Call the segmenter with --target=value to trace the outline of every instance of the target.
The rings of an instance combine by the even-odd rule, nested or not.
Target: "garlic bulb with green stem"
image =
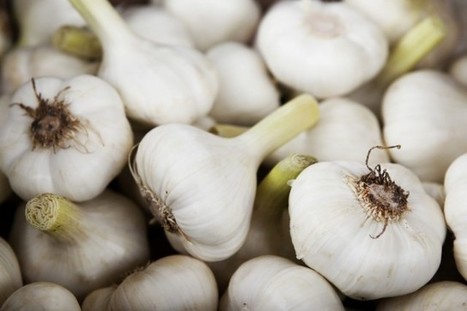
[[[78,75],[87,74],[94,75],[97,71],[98,63],[84,60],[60,51],[49,45],[37,45],[35,46],[19,46],[8,51],[4,57],[2,62],[1,75],[1,82],[2,92],[7,93],[12,93],[18,89],[21,85],[27,82],[32,78],[37,78],[45,76],[49,76],[64,79],[70,79]]]
[[[122,100],[116,90],[103,80],[91,75],[79,75],[67,80],[50,77],[32,79],[16,90],[11,98],[6,120],[0,125],[0,167],[9,180],[13,191],[25,201],[40,193],[51,192],[65,196],[74,201],[83,201],[91,199],[101,193],[127,162],[127,155],[132,146],[133,140],[131,128],[124,111]]]
[[[444,212],[447,225],[454,234],[453,253],[457,269],[464,279],[467,280],[467,224],[466,220],[467,210],[465,203],[465,199],[466,197],[464,188],[467,184],[467,153],[464,153],[455,159],[449,166],[446,172],[444,180],[445,191],[446,195],[444,207]]]
[[[191,310],[216,311],[218,304],[218,292],[214,276],[208,266],[202,261],[186,255],[171,255],[157,260],[126,277],[118,286],[97,290],[88,295],[83,302],[83,311],[100,311],[105,309],[114,311],[127,310]]]
[[[266,12],[259,25],[255,43],[271,72],[276,79],[287,86],[300,92],[307,92],[319,98],[339,96],[349,93],[370,80],[382,69],[388,54],[388,42],[382,30],[367,17],[345,2],[333,2],[327,3],[315,0],[301,0],[299,1],[279,1]]]
[[[12,2],[13,13],[18,26],[18,45],[25,46],[33,46],[48,43],[54,31],[63,25],[72,25],[81,26],[85,25],[85,21],[81,17],[73,8],[68,1],[60,0],[43,0],[39,1],[33,0],[16,0]]]
[[[140,208],[128,199],[117,193],[106,190],[96,198],[80,203],[74,203],[61,196],[50,194],[41,194],[28,201],[26,205],[18,208],[10,235],[10,242],[17,255],[25,282],[48,281],[62,285],[71,291],[78,299],[82,299],[92,290],[109,285],[120,280],[126,272],[146,263],[149,259],[149,247],[147,237],[147,227],[145,218]]]
[[[287,203],[290,190],[289,182],[297,177],[303,169],[315,163],[316,159],[312,156],[299,154],[292,154],[287,157],[276,164],[268,173],[259,184],[256,194],[249,232],[243,245],[236,253],[225,260],[216,262],[208,262],[209,267],[214,271],[219,288],[222,293],[227,286],[231,276],[240,265],[248,260],[261,255],[276,255],[293,260],[295,256],[289,233],[289,219],[287,209]]]
[[[436,272],[441,262],[442,248],[446,233],[446,228],[442,211],[437,202],[426,193],[418,177],[408,169],[398,164],[384,163],[371,168],[367,163],[371,148],[367,156],[366,164],[352,161],[336,161],[320,162],[308,167],[293,181],[289,198],[290,232],[297,258],[322,275],[340,290],[346,296],[360,300],[365,300],[402,295],[415,291],[427,283]]]
[[[50,282],[33,282],[25,285],[15,291],[5,302],[1,307],[0,311],[27,311],[36,310],[59,311],[67,310],[68,311],[81,311],[79,303],[76,297],[67,289],[57,284]]]
[[[438,282],[430,283],[414,292],[406,295],[383,299],[376,304],[376,311],[409,310],[439,311],[440,310],[465,310],[467,305],[467,285],[459,282],[451,281],[440,281]]]
[[[217,91],[218,83],[216,74],[210,63],[202,53],[192,48],[172,45],[161,44],[142,38],[129,28],[123,19],[107,0],[69,0],[86,21],[90,28],[100,40],[103,51],[103,56],[97,75],[107,81],[117,89],[123,99],[128,117],[151,127],[155,125],[170,123],[190,123],[203,116],[207,115],[213,104]]]
[[[257,183],[257,171],[262,161],[269,153],[318,121],[319,115],[318,104],[312,96],[304,94],[293,99],[270,114],[241,135],[233,138],[220,137],[190,125],[178,124],[170,124],[158,126],[147,133],[140,142],[134,159],[133,173],[143,195],[146,199],[153,214],[161,222],[172,245],[180,243],[189,254],[206,261],[216,261],[223,260],[234,254],[242,245],[248,232]]]
[[[214,46],[206,51],[207,58],[211,61],[217,72],[219,77],[219,90],[212,109],[209,114],[212,117],[218,122],[242,125],[252,125],[260,120],[277,108],[280,104],[280,93],[268,72],[266,66],[258,52],[254,49],[244,44],[237,42],[229,41]]]
[[[0,236],[0,307],[8,297],[15,291],[19,288],[23,286],[22,276],[19,264],[16,255],[8,242]]]
[[[450,76],[446,73],[433,70],[419,70],[404,75],[391,84],[384,95],[382,107],[383,127],[383,133],[384,141],[388,144],[401,144],[404,148],[398,151],[389,150],[390,156],[394,161],[411,169],[423,182],[442,182],[447,168],[456,157],[467,151],[467,142],[465,138],[467,134],[465,123],[467,116],[467,90],[462,87]]]
[[[313,270],[278,256],[266,255],[251,259],[240,266],[233,275],[227,290],[221,298],[220,311],[239,310],[315,310],[345,310],[340,298],[330,283],[323,277]]]
[[[208,0],[162,0],[162,5],[164,9],[172,14],[182,22],[193,40],[196,47],[202,51],[205,51],[217,44],[228,41],[234,41],[247,43],[252,39],[254,35],[261,16],[259,5],[253,0],[220,1],[214,0],[206,1]]]

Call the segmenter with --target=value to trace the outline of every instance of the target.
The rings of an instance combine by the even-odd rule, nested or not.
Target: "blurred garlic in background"
[[[23,285],[22,276],[18,260],[15,253],[7,241],[0,236],[0,307],[8,297],[15,291]]]

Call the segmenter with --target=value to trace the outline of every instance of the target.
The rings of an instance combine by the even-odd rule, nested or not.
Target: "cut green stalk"
[[[300,133],[313,126],[318,122],[320,113],[319,109],[319,105],[315,98],[307,94],[303,94],[294,98],[264,118],[246,131],[240,135],[232,138],[242,142],[245,151],[250,151],[257,154],[259,158],[263,159],[273,151],[293,138]]]
[[[376,79],[377,84],[383,88],[399,77],[413,68],[428,54],[442,42],[446,35],[445,26],[441,19],[435,16],[431,16],[424,19],[416,25],[398,41],[394,47],[384,68]]]
[[[79,207],[63,196],[47,193],[38,195],[27,202],[25,212],[26,219],[32,226],[41,231],[49,234],[61,240],[68,241],[76,239],[77,234],[81,232],[79,224]]]
[[[219,136],[228,138],[229,137],[234,137],[239,135],[243,133],[248,130],[248,127],[244,126],[240,126],[231,124],[220,124],[220,123],[212,126],[209,130],[212,133]]]
[[[255,214],[258,210],[262,214],[266,213],[279,216],[284,209],[288,204],[288,197],[290,190],[290,182],[294,179],[307,167],[317,162],[316,158],[310,155],[292,154],[277,163],[263,179],[258,186],[255,201]]]
[[[55,48],[69,54],[88,60],[99,60],[102,56],[102,47],[98,38],[91,31],[86,28],[75,26],[66,25],[61,27],[53,34],[52,43]]]

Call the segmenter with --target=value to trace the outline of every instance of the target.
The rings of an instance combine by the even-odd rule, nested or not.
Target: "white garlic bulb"
[[[313,128],[303,132],[287,143],[277,149],[265,159],[265,163],[270,166],[276,163],[287,156],[292,153],[296,153],[313,155],[319,161],[332,161],[336,160],[361,161],[368,150],[375,145],[382,145],[382,134],[377,117],[366,107],[354,101],[343,97],[341,98],[333,98],[322,101],[319,106],[320,112],[320,120]],[[372,156],[370,163],[380,163],[389,162],[389,155],[384,149]]]
[[[85,22],[77,12],[73,8],[68,1],[60,0],[43,0],[39,1],[33,0],[16,0],[12,2],[13,13],[18,24],[19,37],[18,44],[24,46],[33,46],[48,43],[54,31],[63,25],[69,25],[84,26]]]
[[[319,274],[311,269],[297,264],[287,259],[277,256],[265,255],[251,259],[240,266],[235,272],[232,277],[227,290],[221,299],[220,311],[237,310],[337,310],[345,310],[339,296],[329,282]]]
[[[73,203],[65,198],[51,194],[43,194],[32,199],[24,206],[18,208],[11,233],[10,242],[18,257],[25,282],[44,281],[50,281],[64,286],[80,299],[91,291],[100,287],[107,286],[120,280],[124,274],[149,260],[149,248],[146,229],[146,220],[138,206],[119,194],[106,190],[96,198],[80,203]]]
[[[0,237],[0,307],[8,297],[15,291],[19,288],[23,286],[22,276],[17,257],[13,250],[7,241]]]
[[[79,303],[76,297],[67,289],[57,284],[50,282],[32,282],[16,290],[5,302],[1,307],[0,311],[27,311],[36,310],[59,311],[67,310],[68,311],[81,311]]]
[[[459,282],[451,281],[439,281],[427,285],[412,293],[406,295],[390,298],[383,299],[376,304],[376,311],[409,310],[439,311],[440,310],[466,310],[467,306],[467,285]]]
[[[12,93],[23,84],[33,78],[38,78],[44,76],[50,76],[63,79],[70,79],[78,75],[85,74],[96,74],[99,63],[93,62],[89,62],[60,51],[49,45],[36,45],[34,46],[19,46],[13,49],[9,50],[2,60],[1,81],[2,92],[7,93]]]
[[[170,123],[191,123],[207,114],[212,107],[217,92],[218,84],[216,73],[207,59],[201,52],[189,47],[161,44],[145,39],[133,32],[118,13],[107,0],[69,0],[85,19],[89,27],[99,39],[102,46],[103,56],[98,72],[98,76],[109,82],[120,94],[125,105],[127,116],[132,119],[151,127],[161,124]]]
[[[456,81],[457,81],[465,87],[467,87],[467,54],[463,54],[465,55],[460,56],[453,61],[449,68],[449,74],[453,76]]]
[[[216,70],[219,78],[219,90],[212,109],[209,114],[218,122],[242,125],[252,125],[276,109],[280,104],[280,94],[272,79],[269,75],[266,67],[261,57],[257,51],[242,43],[229,41],[214,46],[207,50],[206,54]]]
[[[315,0],[302,0],[298,1],[279,1],[266,12],[259,25],[255,43],[270,70],[276,79],[286,85],[301,92],[307,92],[321,98],[339,96],[349,93],[375,76],[382,69],[388,54],[388,42],[381,29],[362,13],[344,2],[327,3]]]
[[[184,26],[182,22],[166,10],[159,6],[153,5],[134,5],[125,7],[121,13],[123,18],[131,29],[136,33],[145,38],[157,42],[172,45],[178,45],[190,47],[194,47],[193,41]]]
[[[161,222],[172,245],[182,245],[189,254],[207,261],[219,261],[227,258],[237,251],[243,243],[248,231],[257,182],[256,178],[258,167],[266,155],[318,121],[318,104],[312,96],[305,94],[295,98],[272,113],[239,136],[232,138],[220,137],[190,125],[178,124],[169,124],[158,126],[147,133],[142,139],[136,152],[133,171],[137,182],[153,214]]]
[[[290,231],[297,258],[302,260],[332,283],[345,295],[355,299],[364,300],[401,295],[415,291],[427,283],[436,272],[440,264],[443,244],[446,232],[446,228],[442,211],[436,201],[426,193],[416,175],[401,165],[390,163],[384,163],[373,168],[357,162],[344,161],[319,162],[305,169],[293,182],[289,199]]]
[[[191,310],[216,311],[218,304],[218,295],[217,286],[212,272],[204,262],[185,255],[171,255],[157,260],[126,277],[119,285],[97,290],[88,295],[83,302],[83,311],[100,311],[105,309],[114,311],[125,310]]]
[[[34,78],[17,89],[11,98],[7,118],[0,127],[0,168],[7,176],[14,192],[24,200],[28,200],[39,193],[50,192],[63,195],[74,201],[82,201],[91,199],[101,193],[127,162],[127,155],[132,146],[133,138],[130,125],[125,115],[123,104],[120,97],[113,87],[101,79],[90,75],[80,75],[67,80],[50,77]]]
[[[384,140],[388,145],[399,144],[403,147],[400,151],[389,150],[390,155],[393,160],[411,169],[422,181],[431,182],[442,182],[447,168],[456,157],[467,151],[467,142],[465,138],[467,134],[465,123],[467,116],[467,91],[463,88],[450,76],[446,73],[433,70],[419,70],[407,74],[396,80],[387,90],[384,96],[382,109],[383,125],[383,134]]]
[[[448,168],[445,175],[444,184],[446,196],[444,206],[445,218],[448,226],[453,232],[455,237],[453,247],[453,253],[457,269],[463,278],[467,280],[467,224],[466,220],[467,210],[465,202],[465,187],[467,184],[467,153],[464,153],[453,161]]]
[[[228,41],[234,41],[246,43],[252,38],[256,30],[257,25],[260,19],[260,9],[258,4],[253,0],[240,0],[230,1],[204,0],[200,1],[188,0],[163,0],[162,5],[166,10],[182,21],[198,49],[204,51],[217,44]]]

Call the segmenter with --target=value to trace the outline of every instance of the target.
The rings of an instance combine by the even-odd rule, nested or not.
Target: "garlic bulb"
[[[116,88],[122,97],[128,117],[151,126],[168,123],[190,123],[207,114],[212,107],[217,91],[218,82],[214,69],[203,54],[194,49],[186,47],[161,44],[145,39],[133,32],[118,13],[107,0],[69,0],[83,17],[99,39],[103,50],[103,57],[97,75],[107,81]]]
[[[0,168],[7,176],[14,192],[24,200],[28,200],[39,193],[50,192],[63,195],[74,201],[82,201],[91,199],[101,193],[127,162],[127,155],[132,146],[133,139],[130,125],[125,115],[122,101],[115,89],[103,80],[91,75],[80,75],[67,80],[50,77],[34,79],[18,88],[12,96],[7,119],[0,127]]]
[[[205,51],[217,44],[228,41],[234,41],[246,43],[253,37],[261,14],[259,5],[253,0],[237,0],[233,1],[201,0],[196,1],[190,0],[163,0],[162,6],[169,12],[182,21],[198,49]]]
[[[286,85],[301,92],[307,92],[321,98],[339,96],[349,93],[372,78],[382,69],[388,54],[388,43],[383,31],[363,14],[344,2],[330,3],[314,0],[301,0],[299,1],[279,1],[266,12],[259,25],[256,40],[256,44],[268,67],[276,79]]]
[[[68,290],[60,285],[49,282],[33,282],[22,287],[15,291],[5,302],[1,307],[0,311],[27,311],[36,310],[59,311],[67,310],[68,311],[80,311],[81,309],[79,303],[74,295]]]
[[[63,79],[70,79],[78,75],[85,74],[96,74],[98,65],[96,62],[89,62],[64,53],[49,45],[37,45],[35,46],[19,46],[13,49],[9,50],[3,59],[1,72],[2,74],[1,86],[4,93],[12,93],[17,90],[20,86],[28,81],[32,78],[38,78],[44,76],[51,76]]]
[[[274,166],[259,184],[256,194],[250,228],[244,244],[236,253],[225,260],[214,262],[208,262],[209,267],[213,270],[220,290],[223,292],[227,286],[231,276],[240,265],[248,260],[261,255],[276,255],[291,259],[295,259],[295,253],[290,239],[289,228],[289,219],[287,211],[287,201],[290,190],[289,181],[295,179],[300,172],[305,168],[317,162],[312,156],[296,154],[291,154]]]
[[[265,163],[270,166],[273,165],[291,153],[310,154],[320,161],[346,160],[353,161],[360,161],[369,148],[373,146],[382,144],[382,134],[379,123],[375,115],[366,107],[356,102],[346,98],[332,98],[322,101],[319,106],[320,112],[320,120],[315,127],[300,134],[292,140],[276,150],[266,158]],[[373,156],[370,163],[380,163],[389,162],[389,157],[387,151],[383,150]]]
[[[219,91],[214,103],[213,107],[209,114],[217,121],[223,123],[229,123],[243,125],[251,125],[257,122],[277,108],[280,104],[280,94],[268,72],[266,67],[261,57],[257,51],[241,43],[229,41],[224,43],[219,44],[209,49],[206,53],[207,57],[211,61],[217,72],[219,77]]]
[[[86,24],[81,17],[73,8],[68,1],[60,0],[16,0],[12,2],[13,12],[18,25],[19,37],[18,44],[22,46],[33,46],[48,43],[54,31],[64,24],[71,25],[82,26]],[[53,15],[51,19],[51,12]]]
[[[119,285],[104,289],[100,289],[90,294],[83,302],[83,311],[120,310],[201,310],[206,311],[217,310],[218,302],[217,286],[212,272],[204,262],[185,255],[171,255],[157,260],[128,276]]]
[[[467,151],[465,119],[467,118],[467,91],[457,84],[448,74],[432,70],[419,70],[405,75],[395,81],[387,90],[384,96],[382,109],[383,125],[383,138],[388,145],[395,144],[400,144],[404,147],[399,151],[389,150],[391,158],[395,161],[411,169],[422,181],[431,182],[442,182],[447,168],[456,157]]]
[[[11,247],[7,241],[0,237],[0,307],[8,297],[15,291],[19,288],[23,286],[22,276],[19,265],[16,255]]]
[[[345,310],[343,305],[335,290],[327,280],[313,270],[277,256],[267,255],[254,258],[242,264],[233,275],[226,293],[221,297],[220,311],[236,310]]]
[[[454,60],[454,62],[450,65],[449,70],[449,74],[453,76],[456,81],[457,81],[465,87],[467,87],[467,54],[463,54],[465,55],[460,56]]]
[[[144,215],[136,205],[121,195],[107,190],[96,198],[80,203],[73,203],[63,197],[51,194],[43,194],[32,199],[24,206],[18,208],[11,233],[10,242],[18,257],[24,278],[26,282],[43,281],[55,282],[67,288],[80,299],[91,291],[100,287],[107,286],[119,280],[125,273],[149,260],[149,248]]]
[[[297,258],[322,275],[333,284],[346,296],[360,300],[364,300],[401,295],[413,292],[427,283],[436,272],[440,264],[443,244],[446,232],[443,214],[437,202],[425,192],[419,179],[409,169],[397,164],[385,163],[372,168],[357,162],[348,161],[318,162],[305,169],[293,182],[289,198],[290,232]]]
[[[318,121],[318,105],[312,96],[304,94],[277,109],[243,134],[233,138],[223,138],[190,125],[178,124],[161,125],[148,132],[141,141],[135,156],[133,171],[136,180],[153,214],[161,222],[172,245],[181,244],[188,253],[206,261],[219,261],[227,258],[236,252],[244,242],[248,231],[257,182],[256,177],[258,167],[266,155]]]
[[[467,163],[467,153],[464,153],[455,159],[449,166],[446,172],[444,182],[446,197],[444,207],[445,218],[448,226],[451,229],[455,236],[453,247],[454,259],[459,272],[467,281],[467,230],[466,221],[467,209],[465,205],[465,192],[464,188],[467,183],[467,171],[466,167]]]
[[[426,311],[449,310],[465,310],[467,305],[467,285],[458,282],[450,281],[440,281],[425,286],[413,293],[397,297],[384,299],[378,302],[376,306],[376,311],[409,310],[422,310]]]
[[[194,47],[193,41],[184,26],[182,22],[166,10],[159,6],[147,4],[149,5],[130,6],[124,9],[121,14],[123,18],[131,29],[136,33],[150,40],[161,43],[172,45],[177,45],[189,47]]]

